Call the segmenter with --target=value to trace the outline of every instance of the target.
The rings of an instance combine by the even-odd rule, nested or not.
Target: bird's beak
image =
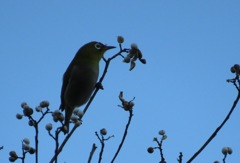
[[[110,49],[117,48],[114,46],[105,46],[104,48],[106,51]]]

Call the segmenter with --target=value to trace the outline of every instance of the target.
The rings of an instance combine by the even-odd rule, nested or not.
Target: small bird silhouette
[[[60,110],[65,111],[65,120],[64,125],[68,128],[62,132],[66,133],[65,134],[69,132],[69,127],[70,119],[74,109],[83,105],[88,101],[95,87],[99,74],[99,63],[105,52],[110,49],[115,48],[114,46],[108,46],[103,44],[99,42],[94,41],[86,44],[81,47],[78,51],[65,72],[63,76],[63,80],[61,92],[61,101]]]

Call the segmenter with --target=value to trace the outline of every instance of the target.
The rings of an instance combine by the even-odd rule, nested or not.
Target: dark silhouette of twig
[[[239,77],[237,74],[236,78],[227,80],[227,82],[229,82],[233,83],[237,90],[238,90],[238,94],[229,112],[223,121],[220,125],[212,134],[199,150],[187,161],[187,163],[191,163],[202,151],[212,140],[217,134],[227,121],[230,117],[232,113],[237,105],[238,102],[240,98],[240,90],[239,85],[236,84],[236,82],[240,83],[239,81]]]
[[[163,162],[165,162],[165,158],[164,158],[162,146],[163,140],[161,139],[160,143],[157,138],[155,139],[154,139],[157,143],[158,144],[158,148],[160,152],[161,159],[160,163]]]
[[[91,163],[92,157],[97,148],[96,144],[95,143],[92,145],[92,149],[89,156],[88,163]]]
[[[177,159],[179,163],[182,163],[182,159],[183,155],[182,152],[180,152],[179,157],[178,159]]]
[[[227,154],[225,154],[223,159],[223,163],[225,163],[226,157],[227,159]]]
[[[129,111],[129,117],[128,122],[125,129],[123,137],[121,143],[120,143],[118,148],[111,162],[112,163],[113,163],[116,158],[118,155],[122,147],[124,142],[127,135],[128,129],[131,122],[131,120],[133,116],[133,111],[131,108]]]
[[[32,116],[28,116],[29,120],[33,122],[33,125],[35,129],[35,151],[36,149],[35,158],[35,162],[38,163],[38,151],[39,141],[38,143],[39,130],[38,125],[48,113],[51,113],[49,108],[47,107],[46,106],[46,110],[45,112],[41,111],[42,115],[37,122]]]
[[[86,105],[83,111],[83,114],[81,118],[79,119],[81,120],[87,111],[89,107],[99,90],[102,89],[101,84],[102,86],[102,81],[103,81],[108,69],[109,65],[112,60],[118,56],[122,56],[122,54],[120,53],[127,52],[130,50],[128,49],[121,49],[120,47],[120,51],[116,54],[106,60],[104,57],[103,59],[105,62],[105,66],[104,71],[97,85],[100,85],[96,87],[92,95]],[[57,157],[62,150],[65,145],[66,144],[68,140],[77,128],[79,126],[77,125],[76,124],[65,138],[57,151],[53,157],[50,161],[50,163],[54,163],[53,162]]]
[[[110,139],[110,138],[114,137],[114,135],[107,137],[109,138],[104,138],[104,135],[101,134],[101,139],[100,137],[98,133],[99,132],[95,132],[95,134],[99,140],[101,144],[101,150],[100,150],[98,163],[101,163],[102,157],[104,150],[105,145],[105,141]]]
[[[95,132],[95,133],[101,144],[101,150],[100,150],[98,163],[101,163],[103,153],[105,145],[104,140],[104,138],[102,134],[101,137],[102,135],[101,139],[97,132]]]

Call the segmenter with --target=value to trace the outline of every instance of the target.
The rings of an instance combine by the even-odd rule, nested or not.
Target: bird
[[[83,105],[88,101],[92,93],[95,88],[98,78],[99,74],[99,63],[104,54],[107,50],[115,48],[114,46],[108,46],[96,41],[92,41],[82,46],[77,52],[75,56],[67,68],[63,76],[63,78],[60,99],[61,97],[61,101],[60,110],[63,111],[65,110],[65,118],[63,127],[66,126],[63,130],[64,134],[69,133],[69,125],[72,114],[74,109]]]

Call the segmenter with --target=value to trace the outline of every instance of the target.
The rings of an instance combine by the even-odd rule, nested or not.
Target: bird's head
[[[79,50],[81,57],[83,57],[87,59],[90,59],[96,61],[100,61],[104,54],[107,50],[115,48],[114,46],[108,46],[101,43],[99,42],[94,41],[90,42],[82,46],[80,50]]]

